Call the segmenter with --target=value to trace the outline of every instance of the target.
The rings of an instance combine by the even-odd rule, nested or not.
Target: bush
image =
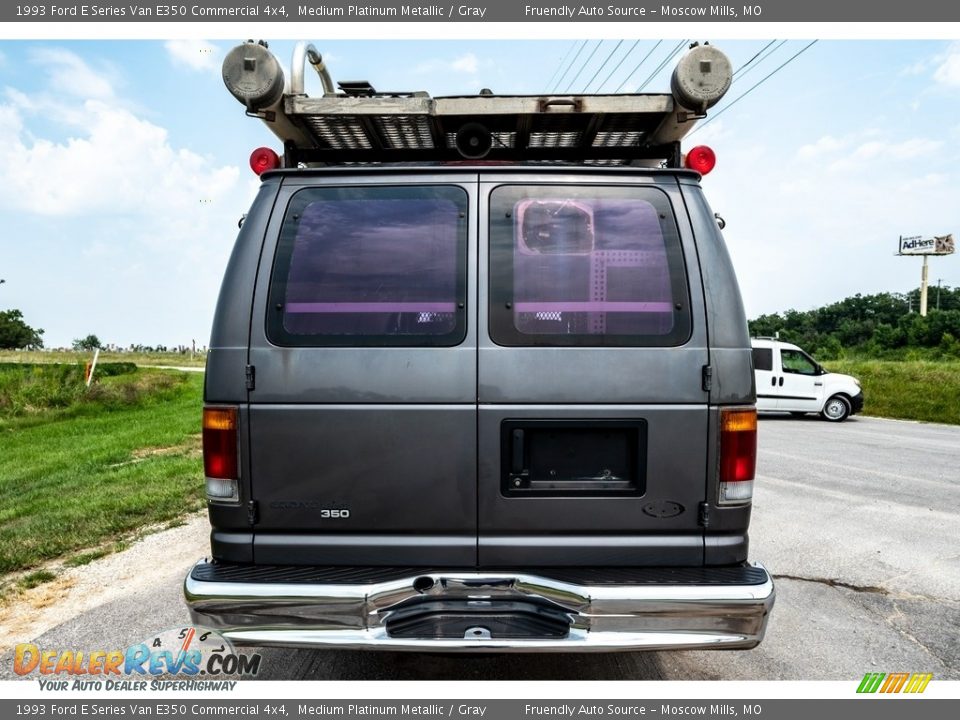
[[[110,377],[135,373],[138,369],[136,364],[131,362],[110,362],[106,363],[98,363],[96,367],[95,376],[106,377]]]
[[[16,365],[6,364],[0,368],[0,414],[13,416],[55,408],[66,408],[77,402],[83,394],[84,388],[83,368],[78,365]]]

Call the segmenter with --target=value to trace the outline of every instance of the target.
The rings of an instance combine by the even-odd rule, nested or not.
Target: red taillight
[[[235,479],[239,477],[238,466],[238,448],[237,444],[238,412],[236,407],[208,407],[203,409],[203,426],[202,435],[205,476],[209,478],[228,479]]]
[[[757,429],[757,416],[755,408],[727,408],[720,411],[720,452],[719,465],[720,503],[745,502],[752,498],[752,488],[756,465]]]
[[[687,154],[685,163],[687,167],[698,172],[702,175],[706,175],[713,170],[716,164],[716,156],[713,150],[709,146],[702,145],[692,148]]]
[[[250,157],[250,166],[254,173],[258,176],[267,171],[275,169],[280,166],[280,157],[272,149],[265,147],[255,149]]]

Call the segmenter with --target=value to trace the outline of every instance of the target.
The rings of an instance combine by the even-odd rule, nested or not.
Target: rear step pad
[[[390,582],[421,574],[454,573],[458,571],[500,573],[519,573],[539,576],[577,585],[760,585],[767,581],[767,573],[763,568],[746,565],[727,567],[643,567],[511,569],[478,568],[353,567],[256,565],[209,562],[195,565],[190,576],[197,581],[214,582],[354,585]]]

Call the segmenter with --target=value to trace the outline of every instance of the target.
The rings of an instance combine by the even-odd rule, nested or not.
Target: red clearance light
[[[713,170],[716,164],[716,156],[713,150],[709,146],[701,145],[693,148],[687,153],[685,163],[687,167],[698,172],[702,175],[706,175]]]
[[[757,436],[757,416],[755,408],[729,408],[721,410],[720,421],[720,483],[753,481],[755,475]]]
[[[249,163],[252,170],[258,176],[267,171],[275,169],[280,166],[280,157],[272,149],[265,147],[255,149],[250,157]]]
[[[238,411],[236,407],[208,407],[203,409],[202,440],[205,475],[207,478],[234,479],[239,478],[238,465],[238,447],[237,443]]]

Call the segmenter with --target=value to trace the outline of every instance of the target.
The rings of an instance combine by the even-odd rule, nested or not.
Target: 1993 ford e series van
[[[378,93],[366,83],[333,84],[313,46],[298,45],[288,86],[278,62],[263,43],[236,47],[223,63],[226,87],[284,141],[283,155],[257,150],[250,161],[263,183],[243,224],[223,281],[207,363],[203,433],[212,558],[197,563],[184,582],[192,620],[242,644],[456,651],[582,651],[709,647],[749,649],[761,641],[774,599],[773,580],[763,567],[746,560],[756,449],[755,392],[750,343],[735,274],[699,178],[713,166],[713,152],[703,146],[681,154],[680,139],[730,85],[731,63],[711,45],[697,46],[678,64],[671,95],[430,97],[424,93]],[[320,72],[326,93],[313,99],[302,93],[307,62]]]

